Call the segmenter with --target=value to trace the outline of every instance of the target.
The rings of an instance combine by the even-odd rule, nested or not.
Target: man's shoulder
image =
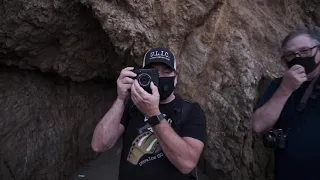
[[[282,80],[282,77],[278,77],[270,80],[266,83],[264,83],[263,87],[261,87],[259,94],[259,98],[258,102],[255,107],[254,110],[254,111],[264,105],[272,96],[276,91],[280,85]]]
[[[184,97],[179,94],[175,94],[175,101],[179,102],[190,103],[188,104],[197,103],[196,101],[190,98]]]
[[[186,118],[186,116],[190,116],[189,115],[194,113],[199,114],[204,114],[204,112],[201,106],[200,107],[200,103],[195,100],[192,99],[179,96],[176,96],[175,101],[174,99],[173,107],[174,111],[183,116],[185,116],[181,118]]]
[[[191,105],[196,103],[198,102],[188,99],[181,99],[182,103],[188,104]]]
[[[198,102],[189,98],[182,97],[180,96],[176,96],[175,102],[176,101],[175,105],[177,106],[177,104],[181,104],[179,105],[183,108],[187,106],[189,107],[193,107],[195,104],[199,104]]]
[[[199,102],[195,100],[186,98],[182,98],[180,99],[182,106],[182,108],[188,112],[190,113],[192,110],[192,113],[198,113],[203,114],[204,112],[204,111]]]

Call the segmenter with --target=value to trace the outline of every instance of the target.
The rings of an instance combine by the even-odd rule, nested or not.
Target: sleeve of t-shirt
[[[257,104],[254,110],[254,111],[263,106],[273,95],[277,90],[281,82],[281,78],[277,78],[277,79],[272,80],[270,84],[267,87],[262,97]],[[278,121],[277,121],[274,126],[274,127],[278,127],[280,122]]]
[[[181,137],[189,137],[197,139],[203,142],[204,144],[206,141],[207,136],[206,129],[206,118],[205,114],[203,110],[198,103],[193,103],[191,108],[183,125],[182,126],[181,133]]]
[[[265,90],[263,95],[261,99],[258,102],[254,110],[254,111],[264,105],[273,95],[277,90],[281,82],[281,78],[277,78],[277,79],[272,80]]]

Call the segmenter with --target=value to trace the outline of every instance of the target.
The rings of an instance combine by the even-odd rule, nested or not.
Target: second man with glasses
[[[305,179],[311,180],[320,179],[320,152],[320,96],[316,95],[320,93],[320,78],[318,78],[320,71],[320,65],[319,67],[320,58],[318,34],[307,29],[305,30],[298,30],[289,34],[283,41],[281,49],[282,59],[287,65],[288,69],[281,78],[278,78],[271,82],[257,108],[252,116],[253,128],[255,132],[263,134],[263,138],[265,146],[275,149],[275,180],[282,180]]]

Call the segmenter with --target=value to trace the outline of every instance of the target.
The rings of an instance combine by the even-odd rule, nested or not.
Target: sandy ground
[[[118,170],[121,153],[121,139],[113,148],[103,153],[96,159],[92,161],[85,167],[78,169],[74,174],[72,178],[72,180],[117,180],[118,178]],[[201,171],[198,171],[199,176],[199,180],[210,180],[202,174]]]
[[[74,174],[72,180],[117,180],[118,178],[118,172],[119,164],[121,153],[121,139],[113,148],[100,154],[100,155],[97,159],[93,160],[87,165],[84,167],[77,170]]]

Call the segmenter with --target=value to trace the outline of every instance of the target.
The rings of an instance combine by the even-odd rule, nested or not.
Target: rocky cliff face
[[[2,130],[0,134],[1,154],[1,159],[7,167],[1,170],[2,173],[5,170],[11,171],[15,179],[66,179],[71,170],[76,168],[78,164],[95,156],[90,147],[91,136],[94,126],[110,105],[114,96],[114,90],[107,84],[102,84],[98,85],[93,82],[87,82],[78,84],[54,75],[35,72],[14,68],[2,67],[0,75],[0,87],[1,91],[0,98],[0,126]]]
[[[14,179],[65,179],[80,164],[95,156],[89,147],[93,128],[107,110],[115,97],[114,82],[120,70],[127,65],[140,65],[144,51],[153,46],[167,46],[175,52],[178,60],[179,76],[178,92],[187,98],[191,98],[199,102],[206,112],[208,123],[208,133],[209,137],[205,152],[207,172],[213,179],[270,179],[272,168],[268,152],[264,150],[261,143],[251,131],[251,124],[249,120],[254,104],[259,96],[258,89],[261,79],[280,75],[284,68],[279,62],[278,51],[279,42],[291,28],[308,24],[320,24],[319,8],[320,2],[316,0],[301,1],[241,0],[199,0],[175,1],[159,0],[141,1],[137,0],[117,1],[89,0],[51,0],[41,1],[2,0],[0,4],[0,61],[1,65],[0,78],[0,126],[2,130],[0,134],[0,173],[2,177],[14,177]]]
[[[1,52],[0,56],[2,64],[17,66],[22,69],[37,69],[43,72],[54,72],[64,77],[69,77],[75,81],[81,81],[88,80],[95,77],[103,77],[108,78],[116,76],[118,72],[107,69],[120,69],[120,65],[125,64],[125,60],[128,59],[125,52],[119,53],[114,53],[114,48],[108,36],[102,29],[100,24],[92,15],[91,9],[84,6],[79,2],[75,1],[62,0],[34,1],[25,1],[17,0],[13,1],[3,0],[0,5],[0,15],[1,19],[0,26],[0,34]]]

